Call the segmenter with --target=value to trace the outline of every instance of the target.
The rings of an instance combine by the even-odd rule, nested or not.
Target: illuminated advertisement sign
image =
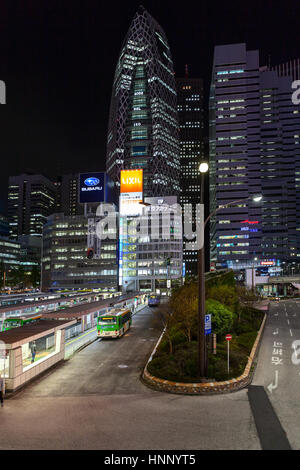
[[[141,169],[137,169],[133,170],[121,170],[121,186],[120,193],[134,193],[143,192],[143,170]]]
[[[275,264],[275,260],[265,260],[267,261],[262,261],[261,260],[260,265],[265,266],[274,266]]]
[[[131,215],[133,216],[141,214],[143,207],[140,203],[143,202],[143,169],[136,169],[134,170],[121,170],[121,176],[120,180],[121,184],[120,191],[120,215]]]
[[[104,202],[105,192],[105,173],[100,173],[85,173],[79,175],[79,203],[91,203]]]
[[[257,224],[259,223],[259,221],[254,221],[244,220],[239,223]]]

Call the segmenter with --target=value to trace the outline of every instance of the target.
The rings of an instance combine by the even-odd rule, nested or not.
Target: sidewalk
[[[260,301],[259,301],[253,304],[253,307],[260,310],[264,311],[268,311],[269,306],[270,302],[270,300],[269,299],[265,299]]]

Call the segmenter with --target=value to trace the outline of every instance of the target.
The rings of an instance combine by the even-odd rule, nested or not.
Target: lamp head
[[[254,202],[260,202],[262,200],[262,196],[261,194],[257,194],[253,196],[252,199]]]
[[[201,174],[206,173],[207,173],[209,167],[208,166],[207,162],[201,162],[199,166],[199,171]]]

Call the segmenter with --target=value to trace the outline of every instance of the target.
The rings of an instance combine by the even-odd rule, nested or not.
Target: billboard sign
[[[133,170],[121,170],[120,186],[120,215],[131,215],[133,216],[141,214],[143,206],[139,203],[143,202],[143,169],[135,169]]]
[[[79,203],[91,203],[104,202],[105,194],[105,173],[103,172],[101,173],[98,172],[94,173],[84,173],[79,175]]]

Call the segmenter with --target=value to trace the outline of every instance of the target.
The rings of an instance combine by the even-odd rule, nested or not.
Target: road
[[[139,379],[141,371],[161,332],[161,323],[154,310],[147,307],[135,315],[131,330],[120,340],[98,340],[74,355],[71,359],[28,386],[14,397],[6,401],[4,408],[0,410],[0,449],[81,449],[127,450],[225,449],[261,449],[249,403],[246,389],[233,394],[205,397],[186,396],[167,394],[154,391],[143,385]]]
[[[270,306],[268,319],[266,324],[262,343],[260,349],[258,362],[253,382],[253,386],[263,386],[267,393],[270,401],[287,437],[292,449],[300,450],[299,418],[300,420],[300,300],[288,300],[287,301],[271,302]]]

